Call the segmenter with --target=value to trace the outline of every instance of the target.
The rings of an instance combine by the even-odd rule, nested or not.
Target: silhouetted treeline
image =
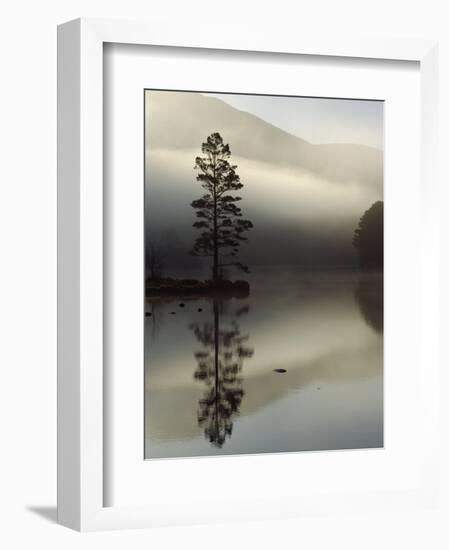
[[[383,268],[384,249],[383,244],[384,227],[383,220],[383,201],[377,201],[363,214],[354,233],[353,244],[357,251],[360,267],[364,269],[375,268]]]

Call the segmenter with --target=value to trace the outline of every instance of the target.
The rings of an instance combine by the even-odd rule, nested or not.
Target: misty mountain
[[[214,131],[218,131],[231,146],[234,155],[252,160],[280,165],[309,171],[341,183],[359,182],[365,185],[373,185],[381,189],[383,176],[382,152],[369,146],[349,144],[311,144],[272,125],[249,113],[241,111],[216,98],[193,93],[150,92],[149,97],[149,147],[161,149],[198,149],[200,144]],[[154,132],[150,131],[152,126],[158,130]]]
[[[193,168],[196,155],[201,155],[201,144],[212,132],[219,132],[232,150],[231,162],[238,165],[238,172],[244,185],[240,195],[244,216],[252,220],[255,227],[242,251],[245,261],[254,264],[354,264],[355,258],[351,243],[352,233],[362,213],[376,200],[382,199],[383,177],[383,153],[376,149],[358,144],[312,144],[268,123],[254,115],[237,109],[217,98],[191,93],[149,91],[146,96],[146,229],[148,242],[157,243],[164,249],[165,263],[182,267],[199,263],[187,254],[196,233],[191,226],[195,215],[189,204],[203,193]]]

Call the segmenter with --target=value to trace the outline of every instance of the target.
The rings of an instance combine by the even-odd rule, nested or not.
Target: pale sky
[[[231,94],[202,94],[215,97],[240,110],[251,113],[284,130],[311,143],[321,144],[326,143],[342,143],[361,144],[383,149],[383,101],[333,99]]]

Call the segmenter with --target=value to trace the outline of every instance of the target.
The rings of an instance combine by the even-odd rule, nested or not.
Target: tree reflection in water
[[[194,375],[195,379],[204,382],[207,388],[203,396],[200,400],[197,413],[198,423],[204,430],[205,437],[214,447],[221,448],[232,433],[234,417],[238,415],[244,392],[242,386],[243,380],[241,373],[244,360],[251,357],[254,353],[253,349],[247,346],[248,336],[242,336],[237,319],[240,315],[247,312],[248,308],[242,308],[231,316],[231,320],[222,326],[220,319],[223,315],[223,302],[215,299],[212,306],[213,317],[212,321],[201,324],[193,323],[191,327],[197,339],[204,348],[194,354],[198,365]]]
[[[383,275],[375,272],[370,274],[362,274],[354,291],[354,295],[365,323],[378,333],[383,334],[384,313],[383,308]]]

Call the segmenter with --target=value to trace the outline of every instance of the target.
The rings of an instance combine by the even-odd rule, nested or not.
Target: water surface
[[[145,304],[151,316],[145,318],[145,458],[182,457],[248,453],[370,448],[383,447],[383,283],[381,274],[340,271],[261,269],[247,276],[252,288],[247,298],[217,298],[191,299],[155,298]]]

